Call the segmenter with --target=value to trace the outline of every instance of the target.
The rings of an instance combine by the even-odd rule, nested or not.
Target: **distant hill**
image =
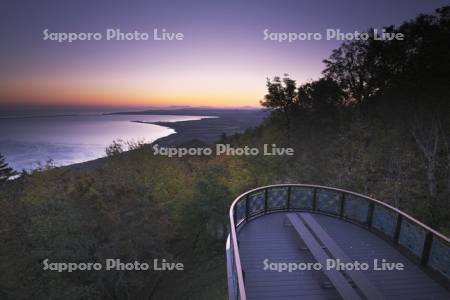
[[[236,114],[256,117],[264,117],[268,115],[268,113],[266,110],[259,108],[255,108],[248,106],[240,108],[223,108],[201,107],[173,107],[153,109],[146,110],[140,111],[130,111],[122,112],[108,113],[108,115],[173,115],[179,115],[202,116],[228,116]]]
[[[174,129],[176,133],[160,139],[154,142],[162,146],[177,146],[188,143],[193,140],[196,140],[208,144],[214,143],[222,134],[231,135],[244,132],[246,129],[253,128],[259,125],[269,114],[268,110],[258,109],[229,109],[205,108],[191,107],[193,108],[169,109],[156,109],[141,111],[112,113],[122,115],[178,115],[203,116],[216,117],[214,118],[206,118],[201,120],[174,122],[153,122],[152,124],[160,125]]]

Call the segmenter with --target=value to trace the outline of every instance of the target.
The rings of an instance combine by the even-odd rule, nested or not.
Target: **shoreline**
[[[222,135],[228,136],[245,132],[245,130],[259,126],[268,115],[268,112],[262,109],[249,110],[231,109],[179,109],[166,111],[152,110],[142,112],[128,113],[119,113],[117,114],[154,115],[162,114],[193,115],[205,116],[199,120],[194,120],[170,122],[161,121],[155,122],[148,122],[142,121],[138,122],[156,125],[168,128],[175,130],[175,133],[158,139],[150,144],[158,144],[165,147],[174,147],[194,142],[209,145],[219,140]]]
[[[221,118],[219,117],[210,117],[197,120],[181,121],[168,122],[162,121],[153,122],[139,121],[132,121],[132,122],[144,124],[149,124],[158,126],[174,130],[175,132],[163,137],[161,137],[152,142],[145,144],[150,145],[157,144],[165,146],[171,146],[173,147],[182,145],[191,141],[200,141],[206,144],[210,144],[214,142],[221,137],[218,133],[217,129],[211,128],[210,124],[201,121],[212,118]]]
[[[175,133],[159,138],[152,142],[146,143],[144,147],[149,147],[156,144],[163,147],[174,147],[190,145],[210,145],[217,141],[224,134],[228,136],[245,132],[245,130],[259,126],[268,114],[268,112],[263,110],[216,110],[212,111],[206,110],[200,110],[195,112],[196,115],[202,114],[202,118],[197,120],[167,122],[161,121],[154,122],[138,121],[130,121],[137,123],[155,125],[168,128],[175,130]],[[70,169],[78,169],[95,168],[100,167],[107,162],[108,157],[102,157],[96,159],[76,164],[63,166]],[[193,110],[188,110],[183,112],[178,111],[166,111],[166,115],[193,115]],[[140,115],[161,115],[161,112],[145,111],[146,112],[122,113],[115,114]],[[126,155],[134,150],[123,152],[121,155]]]

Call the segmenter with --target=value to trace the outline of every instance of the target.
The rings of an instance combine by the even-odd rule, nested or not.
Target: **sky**
[[[323,32],[328,28],[339,29],[344,32],[363,31],[369,28],[396,25],[421,13],[431,13],[437,8],[450,3],[438,0],[401,0],[393,1],[341,0],[253,1],[249,0],[231,1],[151,1],[100,1],[86,0],[48,1],[0,0],[0,106],[89,106],[134,107],[183,105],[200,106],[257,106],[264,95],[266,78],[288,74],[300,84],[319,78],[324,66],[322,62],[342,42],[333,40],[282,42],[264,40],[263,30],[267,29],[271,32]],[[101,32],[103,40],[64,42],[44,40],[44,28],[51,32]],[[148,41],[107,41],[105,31],[111,28],[126,32],[145,32],[151,34]],[[153,41],[153,31],[155,29],[183,33],[183,41]]]

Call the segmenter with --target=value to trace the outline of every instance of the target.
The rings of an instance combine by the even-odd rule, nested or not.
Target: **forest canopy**
[[[154,156],[148,147],[142,146],[125,153],[115,144],[108,148],[108,157],[104,167],[88,169],[46,168],[23,174],[16,180],[4,180],[0,187],[0,299],[53,299],[96,299],[177,298],[226,299],[226,276],[223,244],[227,235],[227,215],[230,203],[237,195],[251,188],[274,183],[315,183],[347,189],[374,197],[397,207],[448,235],[450,230],[450,8],[445,6],[432,15],[422,15],[397,27],[386,27],[387,32],[404,33],[404,41],[373,40],[345,42],[326,59],[322,78],[300,85],[288,75],[267,80],[267,92],[260,104],[273,112],[261,126],[241,134],[223,137],[219,142],[237,146],[261,147],[264,143],[295,148],[295,155],[282,157],[248,156],[193,157],[171,158]],[[178,274],[129,272],[126,276],[119,272],[97,272],[61,274],[42,271],[42,261],[50,257],[55,261],[97,261],[107,258],[150,260],[159,257],[183,261],[187,271]],[[0,159],[1,170],[10,178],[12,170]]]

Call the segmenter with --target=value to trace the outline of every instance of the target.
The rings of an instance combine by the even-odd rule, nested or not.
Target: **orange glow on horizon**
[[[169,95],[156,94],[152,95],[140,94],[138,92],[116,91],[105,92],[97,91],[74,91],[67,90],[63,91],[53,92],[46,96],[47,93],[25,92],[21,92],[15,91],[14,94],[0,93],[0,99],[4,99],[1,103],[9,105],[41,105],[45,106],[50,105],[77,106],[98,106],[121,107],[128,106],[132,107],[145,106],[170,106],[174,105],[193,106],[213,106],[217,107],[238,106],[258,106],[260,97],[251,94],[245,95],[222,95],[222,97],[205,93],[194,95],[182,95],[182,93],[173,93]]]
[[[72,74],[68,76],[61,75],[60,77],[31,75],[8,81],[3,83],[3,87],[0,86],[0,104],[46,105],[79,106],[109,106],[113,107],[126,106],[169,106],[173,105],[194,106],[214,106],[218,107],[237,106],[259,106],[259,101],[263,96],[265,92],[264,80],[260,80],[260,76],[253,76],[247,75],[236,78],[226,76],[210,77],[192,72],[185,74],[178,74],[169,78],[163,76],[156,78],[150,75],[134,74],[123,74],[115,77],[111,75],[99,74],[90,74],[90,76],[82,76],[85,74]]]
[[[315,65],[312,58],[306,61],[297,61],[285,60],[271,51],[262,51],[259,55],[249,56],[246,48],[229,50],[219,49],[210,46],[197,48],[189,45],[184,49],[178,46],[167,52],[162,51],[153,53],[146,48],[129,48],[135,54],[131,57],[128,52],[115,52],[110,49],[88,55],[84,51],[79,54],[71,54],[70,59],[56,59],[47,63],[25,64],[15,66],[12,72],[0,79],[0,104],[22,105],[91,106],[131,107],[138,106],[206,106],[222,107],[239,106],[252,106],[259,107],[259,103],[266,93],[266,78],[288,73],[299,82],[309,80],[310,76],[320,71],[320,66]],[[36,61],[40,63],[40,56],[35,56]]]

